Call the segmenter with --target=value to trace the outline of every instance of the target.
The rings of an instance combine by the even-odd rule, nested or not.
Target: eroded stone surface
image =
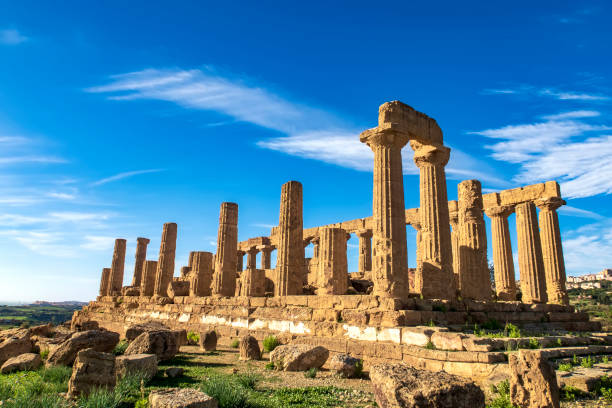
[[[1,367],[0,372],[3,374],[7,374],[16,371],[37,370],[42,364],[42,360],[39,354],[33,353],[25,353],[18,356],[8,359]]]
[[[187,388],[170,388],[168,389],[152,390],[149,396],[149,402],[150,408],[219,408],[216,400],[204,393],[195,389]]]
[[[270,361],[274,362],[277,367],[285,371],[305,371],[314,368],[319,368],[324,365],[329,355],[329,351],[325,348],[321,346],[314,346],[302,344],[292,344],[288,345],[282,345],[275,348],[270,354]]]
[[[358,374],[358,366],[362,363],[360,359],[352,357],[347,354],[336,354],[329,360],[328,365],[329,369],[334,371],[338,374],[345,378],[351,378]]]
[[[119,334],[114,332],[103,330],[90,330],[88,331],[78,332],[73,334],[63,342],[54,350],[50,352],[46,364],[49,365],[64,365],[68,366],[72,365],[76,358],[79,351],[86,349],[91,349],[97,352],[111,352],[119,341]]]
[[[115,356],[111,354],[96,351],[92,349],[86,349],[78,352],[74,365],[72,374],[68,384],[68,396],[73,397],[77,397],[83,395],[88,395],[93,389],[100,388],[110,388],[114,387],[116,382],[115,371]]]
[[[522,408],[559,408],[560,404],[557,380],[553,367],[546,361],[541,351],[536,351],[520,350],[518,353],[509,355],[509,364],[511,376],[510,383],[510,395],[512,403]]]
[[[217,346],[217,335],[216,331],[213,330],[200,334],[200,348],[205,351],[215,351]]]
[[[155,354],[160,361],[168,360],[174,357],[178,352],[179,348],[178,337],[176,332],[168,330],[157,330],[153,331],[146,331],[139,335],[128,347],[125,352],[125,355],[146,354]]]
[[[259,360],[261,357],[261,353],[258,342],[253,336],[247,335],[241,338],[239,345],[240,360]]]
[[[132,355],[128,355],[118,356],[115,361],[115,373],[117,378],[121,378],[129,374],[139,373],[143,373],[147,379],[154,377],[158,370],[157,357],[155,354],[134,354]]]

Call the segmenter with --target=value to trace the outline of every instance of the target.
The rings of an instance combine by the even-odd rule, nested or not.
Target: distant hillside
[[[76,310],[80,310],[87,303],[74,301],[56,302],[38,301],[29,305],[7,306],[0,306],[0,329],[4,329],[22,326],[30,326],[48,323],[59,324],[71,319],[72,315]]]
[[[34,305],[55,306],[75,306],[82,307],[88,304],[86,303],[88,302],[72,301],[51,302],[49,301],[36,301],[30,305]]]

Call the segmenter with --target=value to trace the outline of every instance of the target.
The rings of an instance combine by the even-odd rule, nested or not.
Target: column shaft
[[[248,252],[247,253],[247,269],[257,269],[256,257],[259,250],[255,248],[250,248]]]
[[[237,256],[236,267],[238,272],[240,272],[244,270],[244,258],[245,252],[240,250],[237,251]]]
[[[516,214],[519,266],[522,300],[525,303],[546,303],[547,299],[545,288],[545,278],[540,237],[538,229],[536,209],[532,202],[519,203],[515,208]]]
[[[135,257],[135,263],[133,279],[131,285],[139,287],[141,284],[142,275],[147,252],[147,246],[150,241],[148,238],[137,238],[137,243]]]
[[[141,290],[140,292],[141,296],[153,296],[154,292],[157,272],[157,261],[152,261],[146,260],[144,264],[143,271],[143,275],[141,285]]]
[[[262,247],[261,248],[261,269],[271,269],[271,252],[274,248],[270,246],[264,246]]]
[[[515,273],[508,220],[508,216],[515,210],[511,207],[494,207],[486,209],[486,214],[491,218],[492,244],[496,293],[499,300],[508,301],[512,301],[516,300],[516,292]]]
[[[359,239],[359,248],[358,271],[361,273],[365,273],[372,270],[372,230],[361,230],[356,232]]]
[[[103,268],[101,277],[99,295],[102,296],[108,296],[109,282],[111,270],[110,268]]]
[[[536,204],[540,209],[539,216],[539,223],[544,267],[546,282],[546,290],[549,303],[554,303],[568,305],[569,301],[566,289],[566,276],[561,238],[557,210],[560,206],[565,204],[565,201],[559,198],[540,199]]]
[[[124,272],[125,257],[126,249],[126,239],[116,239],[114,249],[112,262],[111,266],[109,290],[109,295],[114,296],[120,295],[123,284]]]
[[[215,295],[230,296],[235,296],[236,286],[237,256],[238,236],[238,204],[225,202],[221,205],[219,222],[219,226],[217,244],[217,251],[215,259],[215,269],[213,278],[212,293]]]
[[[173,279],[175,264],[175,257],[177,234],[177,223],[165,223],[163,227],[159,254],[154,292],[155,295],[164,297],[168,297],[168,287]]]
[[[460,246],[460,235],[458,217],[458,213],[452,214],[452,212],[450,216],[451,232],[452,261],[453,273],[456,287],[460,292],[461,286],[461,282],[459,276],[460,264],[459,257],[460,259],[460,254],[459,250]]]
[[[190,296],[211,296],[212,270],[212,260],[213,254],[209,252],[199,252],[192,252],[193,257],[191,257],[192,271],[190,278]]]
[[[347,234],[345,230],[341,228],[322,228],[319,230],[320,244],[318,267],[318,285],[317,295],[345,295],[348,289],[348,271],[346,249],[347,251]]]

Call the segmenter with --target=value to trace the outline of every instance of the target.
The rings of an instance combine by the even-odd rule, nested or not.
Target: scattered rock
[[[97,352],[111,352],[119,341],[119,334],[117,333],[104,330],[89,330],[91,331],[78,332],[73,334],[50,353],[47,360],[47,365],[64,365],[69,366],[73,364],[79,351],[90,348]]]
[[[509,355],[509,365],[511,377],[510,382],[510,395],[512,403],[522,408],[559,408],[560,404],[559,399],[559,391],[555,371],[539,350],[521,350],[516,354]]]
[[[437,331],[431,335],[431,341],[436,349],[443,350],[447,350],[460,351],[464,349],[463,344],[463,339],[467,337],[467,336],[461,333],[455,332],[449,332]]]
[[[177,341],[179,345],[179,347],[184,345],[188,345],[187,332],[185,329],[181,329],[179,330],[175,330],[175,332],[177,336]]]
[[[184,374],[184,369],[180,367],[170,367],[165,370],[165,373],[168,378],[175,378],[182,377]]]
[[[4,364],[7,360],[25,353],[30,353],[32,350],[32,344],[29,331],[26,329],[22,329],[15,332],[0,343],[0,366]]]
[[[72,375],[68,384],[68,397],[73,398],[82,395],[88,395],[93,389],[100,388],[113,388],[116,382],[115,371],[115,356],[109,353],[98,352],[93,349],[86,349],[78,352],[74,365]]]
[[[246,336],[242,337],[239,344],[240,360],[259,360],[261,357],[261,353],[258,342],[254,337],[249,335],[244,335]]]
[[[149,396],[149,402],[150,408],[218,408],[217,401],[203,392],[189,388],[171,388],[165,389],[153,390]]]
[[[385,408],[404,408],[408,407],[431,408],[484,408],[485,400],[482,390],[472,382],[466,379],[443,372],[434,372],[415,369],[403,363],[387,364],[374,365],[370,370],[370,376],[374,390],[375,399],[379,406]]]
[[[31,336],[41,336],[46,337],[50,336],[53,328],[53,325],[50,323],[47,324],[30,327],[29,329],[29,333],[30,331]]]
[[[320,368],[326,361],[329,355],[329,351],[325,348],[321,346],[314,346],[303,344],[282,345],[275,348],[270,354],[270,361],[274,362],[276,366],[285,371],[305,371],[314,368]]]
[[[361,364],[361,360],[353,357],[347,354],[335,354],[330,360],[328,364],[330,370],[334,371],[339,374],[343,377],[348,378],[354,377],[357,373],[358,369],[357,367]]]
[[[125,338],[131,342],[144,332],[162,330],[170,330],[167,326],[157,322],[149,322],[151,323],[133,325],[128,327],[125,332]]]
[[[37,370],[42,364],[42,360],[39,354],[33,353],[26,353],[15,357],[13,357],[6,361],[2,366],[0,370],[1,374],[7,374],[16,371]]]
[[[217,340],[217,336],[216,331],[212,330],[205,333],[201,333],[200,336],[200,348],[205,351],[214,351],[216,350]]]
[[[137,373],[139,372],[144,374],[149,379],[155,376],[158,370],[157,357],[155,354],[136,354],[132,355],[125,355],[117,357],[115,361],[115,373],[117,378],[121,378],[129,374]]]
[[[159,330],[155,331],[148,331],[141,334],[129,345],[124,354],[126,355],[143,354],[155,354],[159,361],[169,360],[177,354],[179,349],[178,341],[178,337],[174,331],[166,330]]]

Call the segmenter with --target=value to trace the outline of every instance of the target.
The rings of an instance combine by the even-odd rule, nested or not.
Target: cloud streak
[[[482,91],[483,94],[488,95],[510,95],[528,97],[543,97],[563,101],[574,101],[597,102],[605,101],[611,99],[610,96],[594,93],[575,91],[561,90],[554,88],[540,88],[529,85],[522,85],[517,87],[513,88],[486,89]]]
[[[101,179],[90,184],[90,186],[98,186],[106,184],[112,182],[132,177],[139,175],[154,173],[165,171],[165,169],[147,169],[143,170],[139,170],[119,173],[115,175],[105,178]]]
[[[7,45],[11,46],[18,45],[27,41],[28,41],[28,37],[27,37],[15,29],[5,29],[0,31],[0,44]]]

